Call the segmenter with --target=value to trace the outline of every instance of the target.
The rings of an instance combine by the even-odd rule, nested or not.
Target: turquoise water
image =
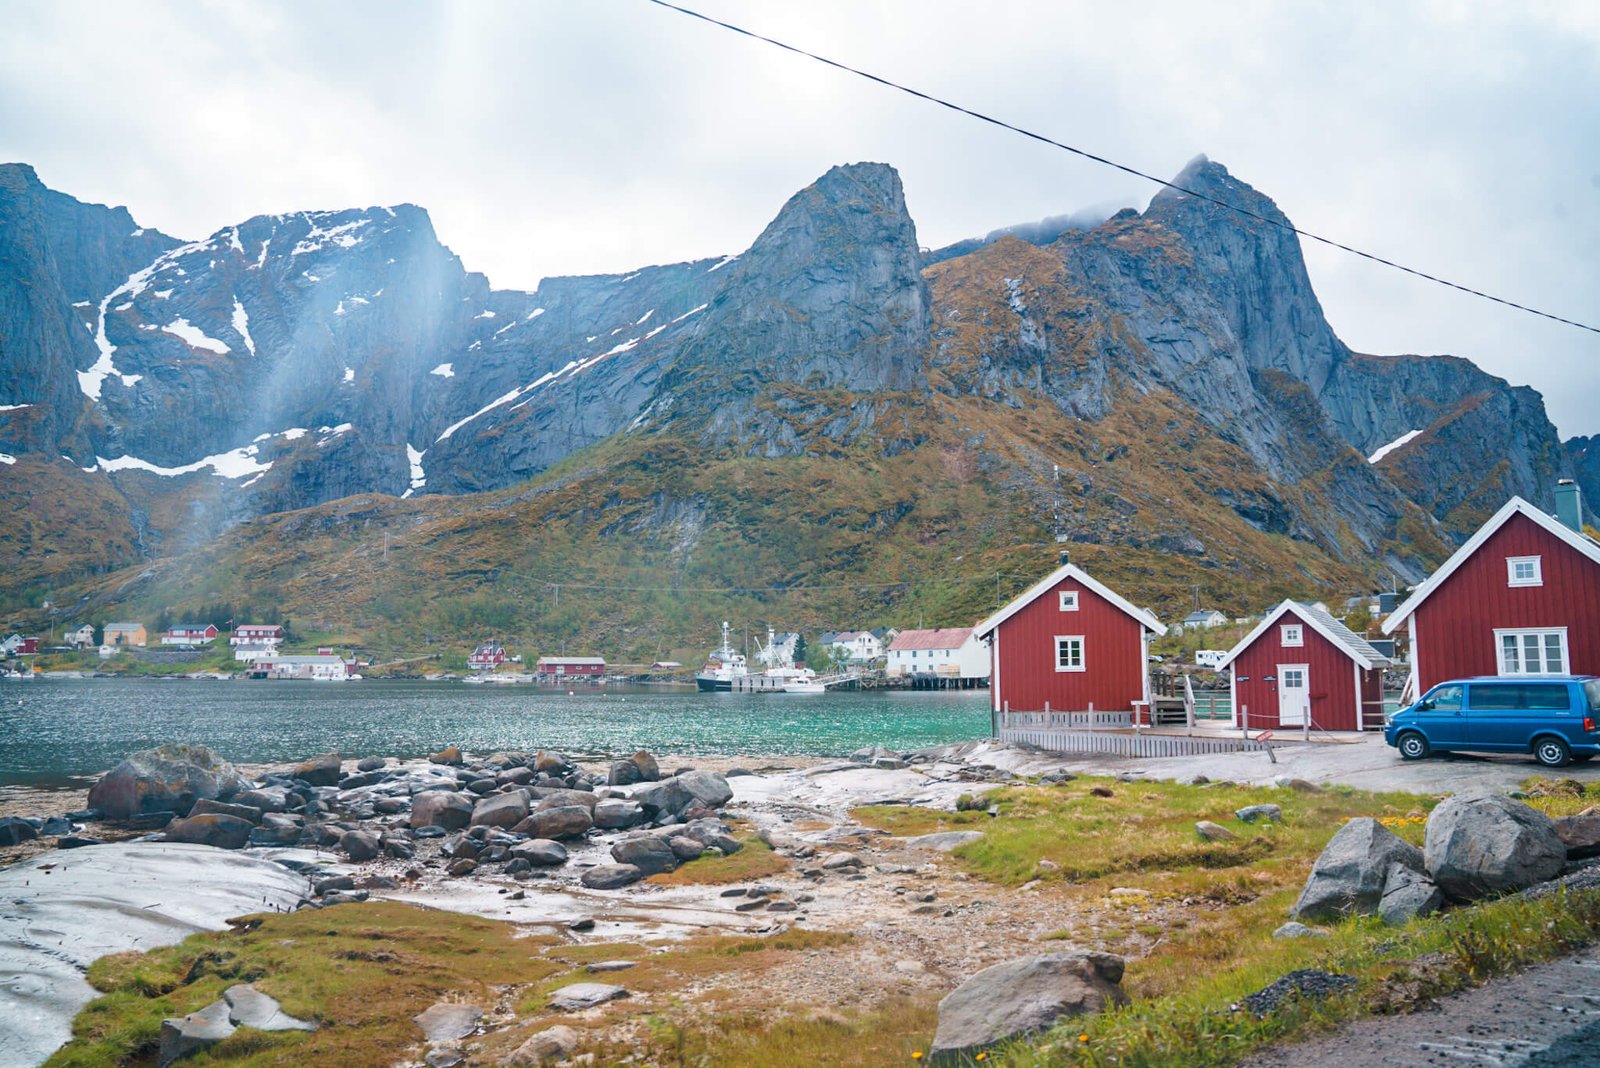
[[[986,737],[991,729],[987,692],[899,691],[818,695],[745,695],[586,688],[568,692],[528,687],[367,680],[343,683],[149,680],[0,681],[0,785],[57,783],[107,770],[131,752],[175,741],[207,744],[235,763],[283,762],[335,749],[349,756],[415,756],[455,743],[470,752],[553,748],[581,754],[615,754],[641,748],[668,754],[843,755],[869,744],[904,749]]]

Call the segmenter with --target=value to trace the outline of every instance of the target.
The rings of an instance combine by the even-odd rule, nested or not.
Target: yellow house
[[[107,623],[104,628],[104,644],[112,646],[131,646],[144,647],[147,643],[147,632],[144,624],[134,623]]]

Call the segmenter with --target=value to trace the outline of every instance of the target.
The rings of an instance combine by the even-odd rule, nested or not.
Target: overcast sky
[[[1149,184],[637,0],[491,0],[439,2],[0,0],[0,159],[32,163],[47,184],[85,200],[127,205],[141,223],[184,237],[202,236],[253,214],[410,201],[428,208],[442,240],[499,287],[532,288],[546,275],[616,271],[744,249],[789,196],[838,161],[885,160],[900,169],[923,245],[936,246],[1002,226],[1095,205],[1144,207]],[[690,6],[931,91],[1148,171],[1170,176],[1201,151],[1269,195],[1299,225],[1487,291],[1591,323],[1600,322],[1600,3],[1562,3],[1088,3],[925,0],[700,0]],[[1312,277],[1335,329],[1360,352],[1454,353],[1542,394],[1563,435],[1600,433],[1600,336],[1495,306],[1332,251],[1307,248]]]

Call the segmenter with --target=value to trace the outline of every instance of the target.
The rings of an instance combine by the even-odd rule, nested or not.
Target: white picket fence
[[[1130,723],[1095,725],[1100,729],[1081,729],[1092,725],[1070,722],[1068,718],[1121,716],[1131,719],[1127,713],[1031,713],[997,712],[997,733],[999,741],[1026,744],[1053,752],[1147,758],[1203,755],[1266,750],[1266,744],[1252,739],[1235,736],[1206,737],[1133,730]]]

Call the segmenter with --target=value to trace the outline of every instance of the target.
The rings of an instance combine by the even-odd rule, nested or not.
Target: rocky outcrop
[[[1097,1013],[1128,1002],[1120,984],[1125,964],[1121,957],[1101,952],[1080,951],[1033,956],[996,965],[972,975],[939,1003],[937,1029],[929,1054],[934,1063],[951,1062],[1012,1037],[1045,1031],[1062,1018]]]
[[[1356,818],[1349,821],[1335,834],[1316,861],[1300,896],[1290,913],[1293,918],[1301,921],[1336,920],[1350,915],[1377,913],[1390,883],[1392,871],[1426,872],[1423,852],[1400,838],[1372,818]],[[1394,876],[1397,885],[1402,876]]]
[[[203,745],[170,744],[133,754],[95,783],[88,795],[88,806],[99,809],[110,819],[128,819],[146,813],[165,811],[186,815],[198,799],[226,799],[252,786],[230,763]]]

